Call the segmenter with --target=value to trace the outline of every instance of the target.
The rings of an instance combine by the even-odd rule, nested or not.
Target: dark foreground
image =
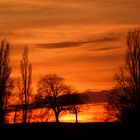
[[[130,139],[135,140],[140,139],[140,128],[139,124],[132,124],[112,123],[81,123],[77,124],[71,123],[62,123],[58,124],[52,123],[34,123],[30,124],[25,125],[27,126],[21,124],[13,125],[12,124],[6,125],[0,127],[0,140],[10,139],[11,140],[18,140],[23,139],[28,140],[26,139],[35,140],[33,139],[42,140],[54,140],[52,139],[59,140],[64,140],[62,139],[69,140],[79,140],[83,139],[87,140],[89,139],[98,140],[102,139],[103,140],[112,140],[116,139],[121,140],[125,140]]]

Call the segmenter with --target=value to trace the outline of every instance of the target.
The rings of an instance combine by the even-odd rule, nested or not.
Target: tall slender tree
[[[130,121],[139,120],[140,102],[140,29],[133,29],[128,32],[127,39],[127,46],[126,57],[125,66],[121,68],[120,72],[119,73],[115,75],[115,79],[117,82],[117,89],[115,89],[109,99],[109,103],[108,107],[112,114],[113,115],[120,119],[118,120],[126,121]]]
[[[9,58],[10,48],[9,50],[10,46],[9,43],[4,40],[2,42],[1,40],[0,47],[0,124],[3,124],[5,121],[5,112],[8,100],[9,97],[13,88],[13,83],[10,77],[11,72],[11,68],[9,64]]]
[[[126,69],[129,75],[128,79],[129,83],[129,87],[131,88],[134,98],[136,107],[140,108],[138,107],[140,107],[139,103],[140,105],[140,29],[133,29],[135,30],[131,30],[128,32],[127,41],[127,45],[128,47],[126,55]]]
[[[22,60],[20,61],[20,65],[21,79],[19,83],[19,87],[22,97],[21,101],[22,99],[23,110],[23,123],[25,124],[27,123],[27,119],[29,110],[28,106],[30,101],[30,98],[32,90],[31,86],[32,80],[32,66],[30,62],[29,61],[28,55],[29,51],[27,47],[25,47],[23,53]]]

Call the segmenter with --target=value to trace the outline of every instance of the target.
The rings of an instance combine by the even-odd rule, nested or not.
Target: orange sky
[[[129,28],[140,26],[140,0],[21,0],[23,1],[15,0],[0,0],[0,39],[6,38],[11,43],[12,47],[11,57],[12,55],[11,63],[13,67],[12,75],[16,77],[19,72],[19,63],[21,56],[23,46],[28,45],[30,52],[30,60],[33,66],[33,83],[35,86],[40,76],[49,73],[56,73],[65,78],[67,83],[73,86],[80,91],[88,89],[99,90],[112,88],[114,86],[113,75],[118,71],[118,67],[123,63],[123,58],[126,46],[125,42],[126,34]]]

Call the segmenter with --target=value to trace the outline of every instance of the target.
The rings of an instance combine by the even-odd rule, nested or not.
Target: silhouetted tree
[[[78,122],[78,113],[81,112],[81,108],[79,103],[81,103],[80,96],[80,95],[76,93],[72,95],[74,96],[73,97],[71,101],[71,105],[69,105],[68,109],[70,113],[71,114],[75,114],[75,119],[77,124]]]
[[[20,66],[21,78],[19,82],[19,89],[21,100],[23,107],[23,123],[26,124],[27,122],[27,118],[29,111],[28,104],[29,106],[32,89],[31,87],[32,79],[32,66],[30,62],[29,63],[28,53],[28,49],[29,48],[25,47],[23,53],[23,57],[21,61],[20,62]]]
[[[71,93],[71,88],[65,84],[64,85],[64,80],[63,78],[58,76],[55,74],[49,74],[41,78],[39,82],[38,83],[38,93],[45,97],[47,100],[48,107],[54,111],[55,116],[56,120],[56,123],[60,122],[59,121],[59,117],[60,111],[61,113],[64,109],[65,111],[65,104],[61,98],[61,101],[59,97],[62,95],[69,94]]]
[[[5,112],[9,97],[10,97],[13,87],[13,81],[10,77],[11,71],[11,67],[9,65],[9,50],[10,52],[9,47],[10,47],[9,43],[4,40],[2,42],[1,40],[0,47],[0,124],[3,124],[5,120]]]
[[[18,103],[16,102],[15,106],[16,104],[16,106],[14,110],[14,119],[13,120],[14,124],[16,124],[17,116],[17,111],[18,111],[17,107]]]
[[[138,29],[133,29],[128,32],[127,39],[127,44],[126,61],[125,66],[122,68],[121,68],[119,73],[115,75],[115,79],[117,82],[117,88],[115,89],[114,90],[110,97],[109,102],[108,108],[112,114],[118,118],[123,121],[131,121],[138,120],[138,113],[140,110],[140,30]]]
[[[129,75],[128,79],[129,85],[128,87],[130,88],[131,92],[133,95],[133,97],[135,101],[134,102],[136,103],[134,103],[136,107],[139,107],[140,101],[140,30],[136,29],[134,30],[129,31],[127,38],[127,43],[128,49],[126,55],[126,69]]]

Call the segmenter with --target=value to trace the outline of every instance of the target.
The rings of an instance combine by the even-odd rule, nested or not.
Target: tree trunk
[[[59,123],[59,113],[57,112],[55,112],[56,123]]]
[[[26,116],[26,110],[24,108],[23,115],[23,124],[26,124],[26,118],[27,114]]]
[[[26,110],[24,110],[23,119],[23,124],[26,124]]]
[[[14,124],[16,124],[16,121],[17,111],[15,111],[14,116]]]
[[[4,124],[5,118],[5,112],[3,108],[3,103],[4,105],[3,101],[2,97],[3,99],[2,94],[4,93],[0,93],[1,94],[0,97],[0,125]]]
[[[2,97],[2,93],[0,91],[0,125],[3,124],[3,106]]]
[[[4,124],[4,111],[2,105],[0,105],[0,125]]]
[[[75,115],[76,119],[76,123],[78,123],[78,115],[76,111]]]

